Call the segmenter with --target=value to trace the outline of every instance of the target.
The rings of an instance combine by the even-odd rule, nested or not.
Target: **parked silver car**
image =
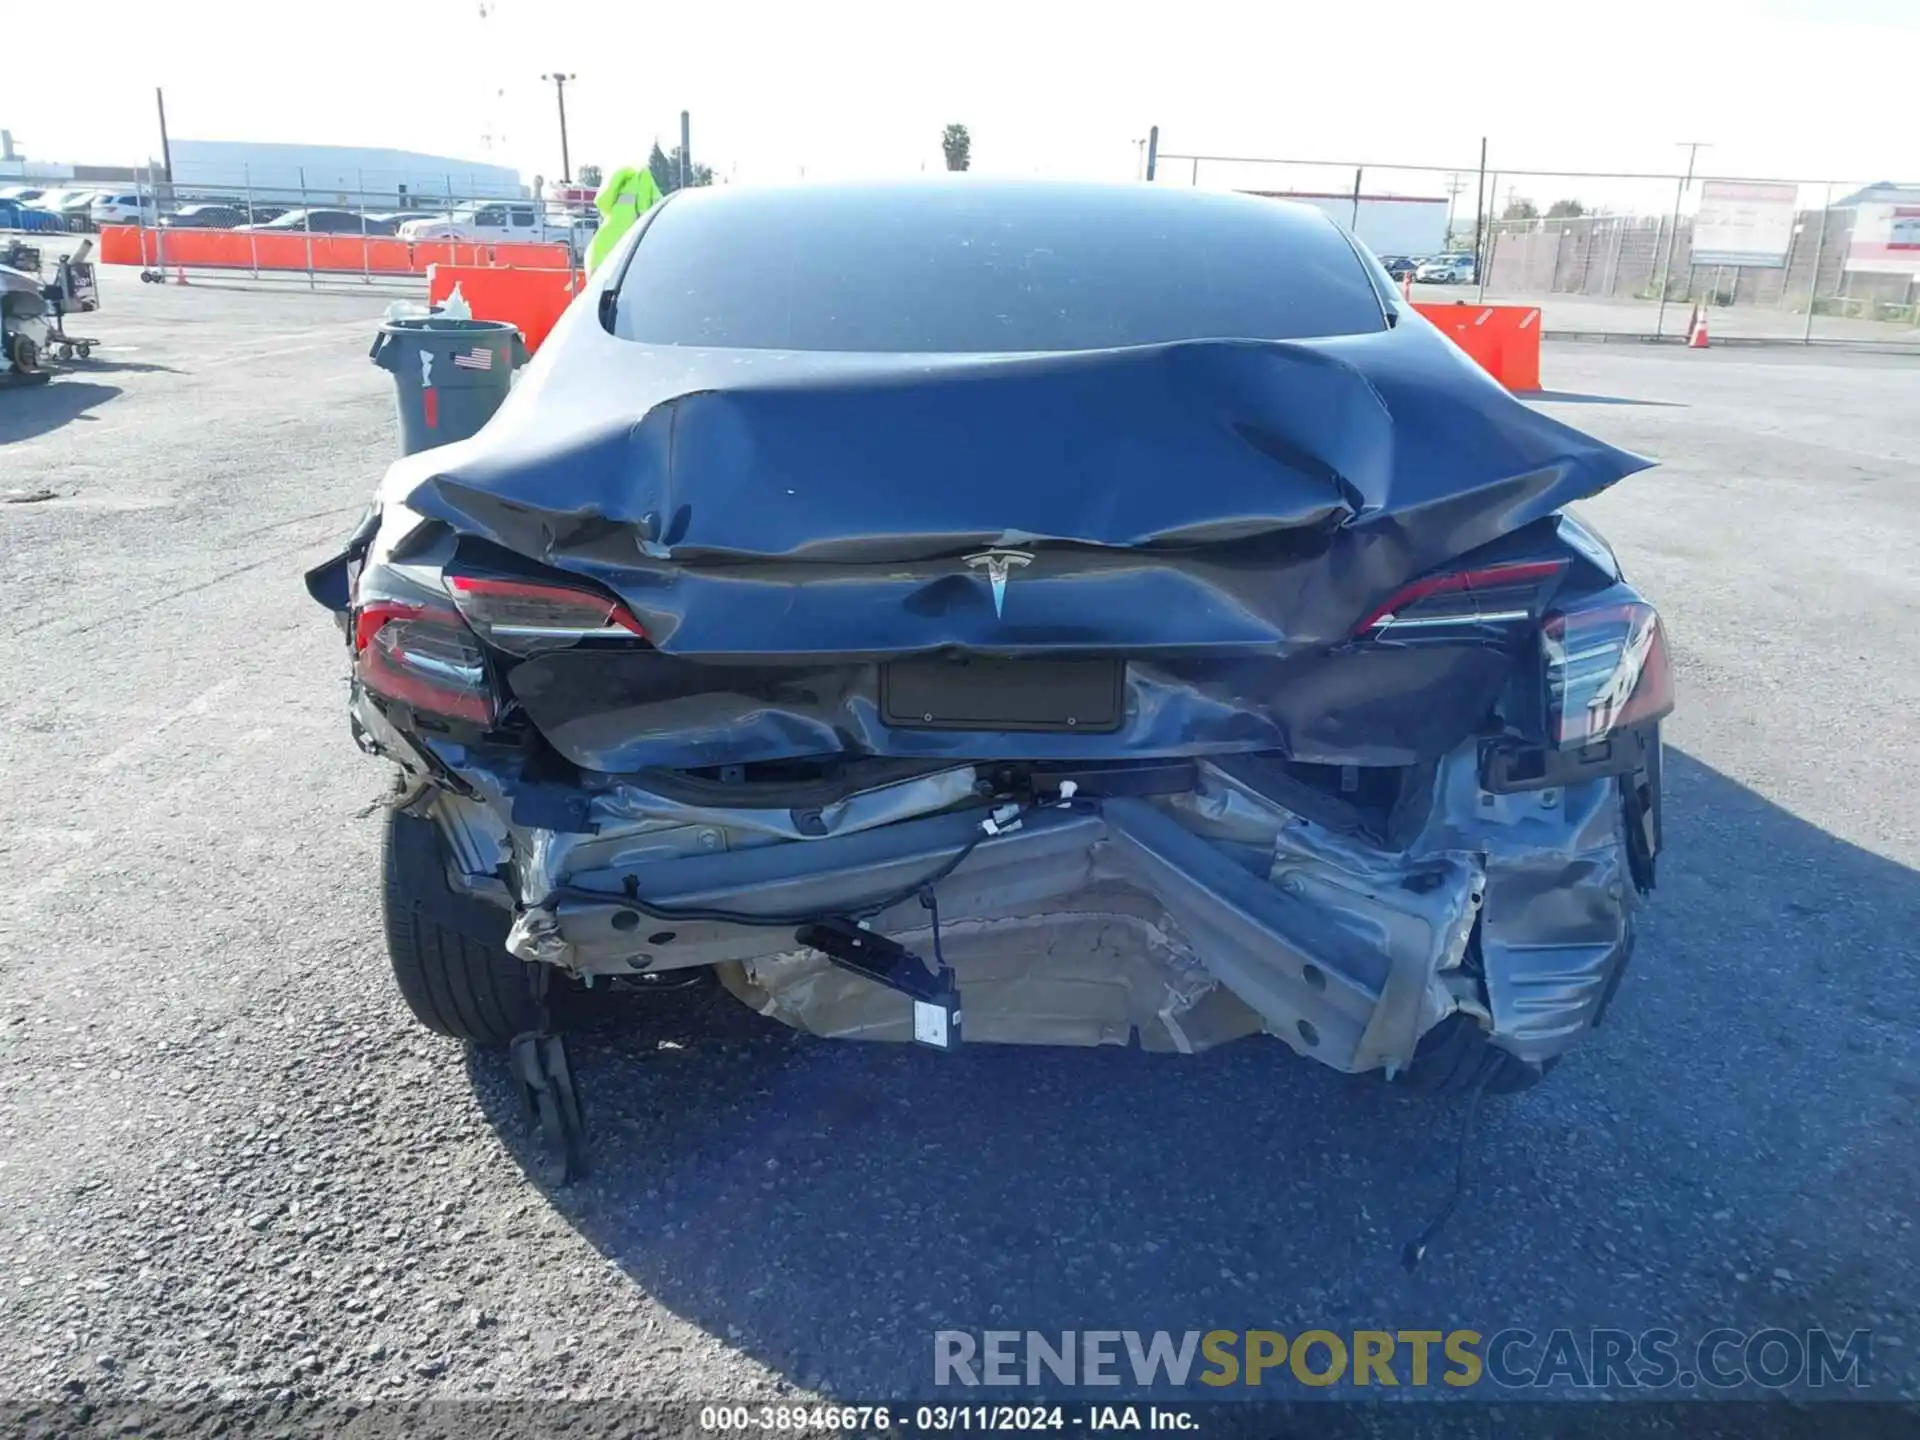
[[[1422,262],[1413,273],[1416,283],[1453,284],[1472,284],[1476,278],[1475,258],[1470,254],[1448,254]]]

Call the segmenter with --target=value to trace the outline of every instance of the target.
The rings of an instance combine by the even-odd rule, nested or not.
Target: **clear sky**
[[[559,147],[549,69],[577,73],[567,95],[574,164],[641,162],[654,138],[673,144],[681,108],[693,112],[694,154],[732,181],[910,174],[940,168],[938,133],[948,121],[968,124],[979,172],[1125,178],[1135,174],[1138,139],[1158,122],[1164,150],[1473,167],[1484,134],[1503,184],[1543,203],[1565,192],[1605,203],[1640,193],[1587,182],[1512,178],[1515,169],[1675,171],[1686,158],[1674,141],[1707,140],[1701,170],[1724,175],[1920,180],[1920,112],[1913,99],[1920,56],[1920,0],[1425,0],[1254,0],[1141,5],[1060,0],[791,0],[643,0],[335,0],[324,6],[272,6],[254,0],[90,1],[70,23],[41,6],[39,24],[81,42],[7,65],[0,119],[32,159],[139,164],[159,151],[151,87],[164,84],[174,136],[390,146],[513,164],[527,177],[558,175]],[[1263,171],[1204,166],[1201,183],[1345,190],[1352,170]],[[1433,193],[1445,178],[1370,168],[1366,189]]]

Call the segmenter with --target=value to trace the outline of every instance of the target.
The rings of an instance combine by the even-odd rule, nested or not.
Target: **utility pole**
[[[1448,206],[1446,230],[1446,248],[1451,250],[1457,198],[1464,192],[1465,184],[1464,179],[1459,173],[1449,173],[1444,186],[1448,197]]]
[[[168,183],[171,185],[173,178],[170,153],[170,145],[164,101],[164,95],[161,87],[156,87],[155,92],[162,152],[163,165]]]
[[[1685,175],[1677,187],[1675,203],[1669,231],[1667,248],[1661,274],[1659,306],[1656,319],[1656,340],[1662,336],[1674,252],[1677,245],[1677,232],[1684,197],[1692,182],[1697,152],[1703,148],[1711,148],[1711,142],[1696,142],[1674,142],[1689,149],[1689,155]]]
[[[543,80],[555,83],[562,153],[562,171],[561,184],[566,185],[571,184],[571,174],[564,93],[565,83],[578,78],[575,74],[552,72],[541,75]]]
[[[690,116],[688,111],[683,110],[680,115],[680,144],[678,188],[686,188],[694,177],[690,155]]]

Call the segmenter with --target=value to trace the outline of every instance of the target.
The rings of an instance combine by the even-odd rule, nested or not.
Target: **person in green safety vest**
[[[640,216],[664,197],[649,169],[627,167],[617,171],[601,186],[593,202],[603,218],[588,247],[588,274],[596,269]]]

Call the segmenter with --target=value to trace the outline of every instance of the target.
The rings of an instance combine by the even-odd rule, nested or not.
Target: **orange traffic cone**
[[[189,284],[184,270],[184,266],[176,264],[176,283],[183,286]]]
[[[1404,298],[1410,301],[1412,296],[1413,272],[1410,268],[1403,275],[1402,289]]]
[[[1698,349],[1709,348],[1709,339],[1706,306],[1696,306],[1687,344],[1687,348]]]

